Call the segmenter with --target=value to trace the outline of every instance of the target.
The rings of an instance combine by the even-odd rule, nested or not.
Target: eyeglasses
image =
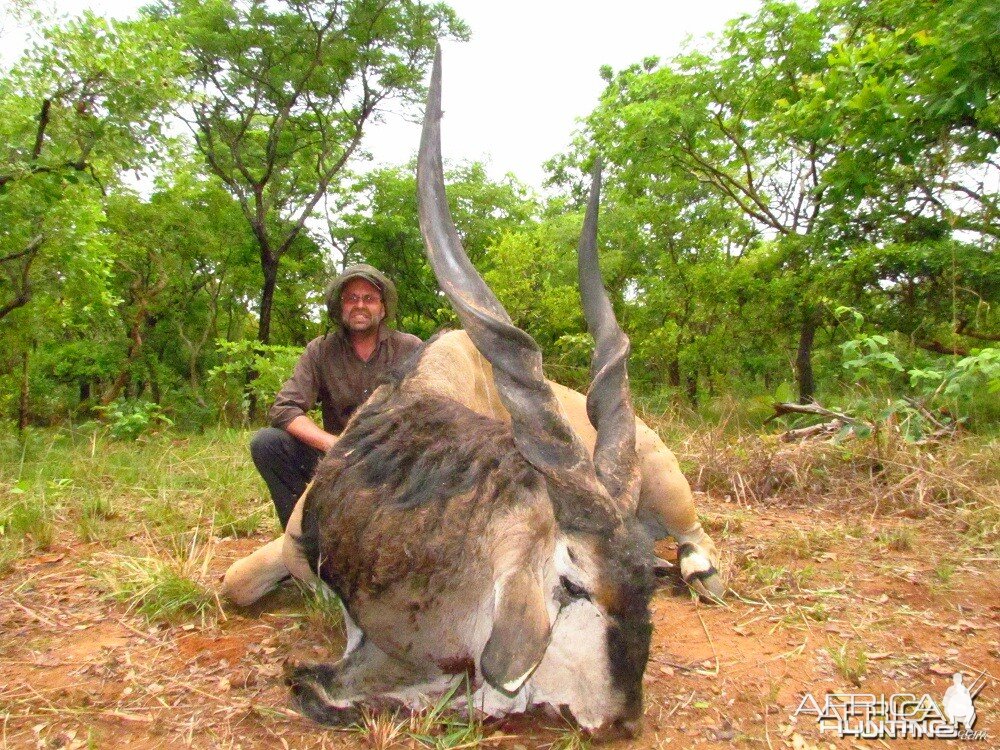
[[[367,293],[363,295],[353,294],[344,294],[341,299],[342,304],[355,305],[362,303],[366,305],[372,305],[381,302],[381,298],[379,295]]]

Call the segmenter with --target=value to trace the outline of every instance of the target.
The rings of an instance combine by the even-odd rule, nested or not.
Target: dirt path
[[[644,735],[630,746],[645,748],[705,746],[763,748],[929,747],[926,740],[859,741],[818,733],[815,717],[791,716],[807,692],[822,703],[827,692],[929,694],[939,702],[955,671],[1000,675],[1000,599],[997,558],[960,548],[955,529],[940,529],[933,520],[849,519],[821,508],[744,507],[703,496],[698,501],[727,560],[734,594],[725,606],[696,605],[680,587],[659,593],[653,603],[655,634],[646,677],[647,716]],[[227,612],[226,619],[200,624],[151,626],[101,598],[92,572],[100,547],[79,543],[66,531],[44,555],[22,559],[2,581],[0,605],[0,748],[305,748],[374,746],[378,738],[322,729],[290,713],[279,671],[287,656],[334,660],[342,646],[341,636],[304,608],[301,594],[289,585],[269,596],[251,612]],[[530,716],[486,728],[485,746],[517,749],[577,742],[557,720]],[[977,742],[938,741],[929,746],[1000,747],[1000,682],[988,682],[976,701],[977,729],[991,739]],[[216,575],[265,539],[218,540],[209,570]],[[670,545],[661,545],[661,555],[673,556]]]

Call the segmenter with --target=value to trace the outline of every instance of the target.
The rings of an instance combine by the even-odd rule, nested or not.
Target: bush
[[[134,440],[143,434],[152,432],[173,425],[173,421],[164,414],[162,407],[158,404],[142,400],[124,399],[119,399],[106,406],[95,407],[107,423],[111,437],[121,440]]]

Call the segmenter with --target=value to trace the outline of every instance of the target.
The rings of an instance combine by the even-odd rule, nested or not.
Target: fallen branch
[[[967,348],[956,344],[946,345],[936,339],[931,341],[915,341],[916,346],[925,350],[944,355],[959,356],[969,356],[971,351]]]
[[[795,429],[784,432],[780,437],[781,442],[795,442],[821,436],[837,434],[847,423],[840,419],[833,420],[804,428]]]
[[[800,404],[784,402],[774,403],[775,414],[769,420],[792,413],[825,417],[829,419],[838,419],[846,423],[855,424],[864,424],[863,421],[842,413],[829,410],[816,403]]]
[[[15,599],[10,599],[11,602],[27,614],[39,622],[46,625],[51,628],[58,629],[59,626],[51,620],[35,612]]]
[[[904,396],[904,400],[915,409],[928,421],[941,431],[954,431],[955,427],[955,423],[947,424],[943,423],[936,418],[922,403],[913,398]]]
[[[969,328],[969,321],[963,320],[958,323],[955,329],[955,334],[986,341],[1000,341],[1000,335],[996,334],[979,331]]]

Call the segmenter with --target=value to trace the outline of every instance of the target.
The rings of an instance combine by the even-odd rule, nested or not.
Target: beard
[[[362,334],[377,331],[379,325],[384,318],[384,314],[381,310],[377,311],[373,311],[366,308],[356,307],[350,311],[342,314],[342,323],[345,329],[352,333],[358,333]]]

